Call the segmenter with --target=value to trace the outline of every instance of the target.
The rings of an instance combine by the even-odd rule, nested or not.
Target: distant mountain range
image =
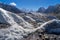
[[[46,10],[44,7],[40,7],[37,11],[37,12],[44,13],[60,13],[60,4],[57,4],[53,6],[49,6]],[[0,8],[4,8],[2,9],[15,13],[25,13],[25,11],[19,9],[15,6],[9,5],[2,3],[0,3]]]
[[[38,10],[38,12],[44,13],[46,9],[44,7],[40,7]]]
[[[49,6],[46,10],[44,7],[40,7],[37,12],[46,13],[60,13],[60,4],[57,4],[53,6]]]

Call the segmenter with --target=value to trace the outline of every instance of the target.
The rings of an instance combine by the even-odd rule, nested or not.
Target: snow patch
[[[11,4],[9,5],[16,6],[16,3],[12,2],[13,3],[9,3]]]

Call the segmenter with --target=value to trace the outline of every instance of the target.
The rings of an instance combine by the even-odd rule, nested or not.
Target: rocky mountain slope
[[[50,6],[46,9],[42,7],[38,9],[38,12],[47,13],[60,13],[60,4],[57,4],[53,6],[52,5]]]
[[[41,37],[41,36],[44,36],[44,33],[46,35],[46,34],[49,35],[49,34],[54,34],[54,35],[60,34],[59,28],[60,28],[60,20],[58,20],[58,18],[56,16],[53,16],[53,15],[43,14],[43,13],[38,13],[38,12],[29,12],[29,13],[26,13],[24,12],[22,13],[22,12],[20,12],[20,9],[19,12],[16,12],[15,8],[12,8],[13,9],[13,12],[10,7],[11,7],[11,5],[10,6],[9,5],[6,7],[6,5],[5,4],[1,4],[1,5],[5,5],[4,7],[3,6],[2,7],[0,7],[0,40],[40,40],[41,39],[44,40],[45,37]],[[4,7],[6,7],[6,9]],[[17,13],[19,13],[18,15]],[[9,8],[7,9],[7,8]],[[9,9],[9,10],[8,10]],[[11,11],[10,10],[11,10]],[[15,10],[15,11],[14,10]],[[41,35],[40,35],[41,34]]]
[[[16,14],[9,12],[1,8],[0,7],[0,12],[1,18],[0,16],[0,21],[3,25],[3,23],[9,25],[7,24],[11,25],[7,27],[9,28],[3,29],[5,27],[2,28],[1,26],[2,29],[0,29],[0,36],[6,36],[10,38],[8,39],[14,40],[15,36],[19,39],[22,37],[23,39],[23,35],[27,35],[29,32],[30,31],[33,29],[32,25],[33,27],[33,25],[30,24],[27,22],[21,17]],[[1,38],[0,40],[4,39],[6,38]],[[19,23],[18,24],[18,22],[19,22]],[[22,25],[22,26],[21,27],[21,25]],[[27,30],[27,31],[26,32],[26,30]],[[15,32],[12,32],[13,31]],[[18,33],[15,33],[16,32]],[[19,34],[19,32],[20,32],[20,33]],[[13,38],[12,39],[12,37],[13,37]],[[31,29],[31,30],[30,30],[30,29]]]

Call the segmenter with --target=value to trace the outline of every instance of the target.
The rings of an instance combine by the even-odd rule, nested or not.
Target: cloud
[[[9,5],[16,6],[16,3],[12,2],[13,3],[9,3],[11,4]]]

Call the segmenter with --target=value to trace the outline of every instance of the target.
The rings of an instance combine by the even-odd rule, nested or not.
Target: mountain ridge
[[[0,3],[0,8],[2,8],[8,11],[15,13],[22,13],[23,11],[19,9],[15,6],[10,5],[2,3]]]
[[[42,13],[60,13],[60,4],[57,4],[53,6],[50,6],[46,9],[45,10],[41,7],[39,8],[37,12],[41,12],[42,11]],[[40,10],[39,11],[39,9],[40,9]],[[41,9],[42,9],[43,10],[41,10]]]

